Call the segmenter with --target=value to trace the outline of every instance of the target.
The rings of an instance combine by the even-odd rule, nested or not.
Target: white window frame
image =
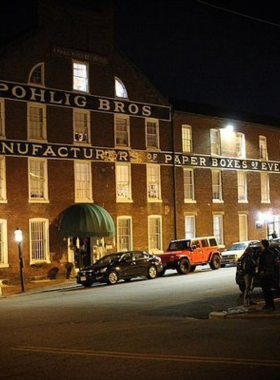
[[[146,176],[147,180],[147,194],[148,202],[161,202],[161,169],[160,165],[156,164],[147,164],[146,170],[147,174]]]
[[[5,268],[9,267],[8,260],[8,244],[7,225],[7,220],[3,219],[0,219],[0,268]]]
[[[40,263],[45,262],[50,263],[49,237],[49,220],[45,218],[34,218],[29,220],[29,240],[30,260],[30,264]],[[32,227],[35,223],[39,226],[39,229],[36,233],[36,242],[34,236],[34,232],[32,231]],[[40,258],[37,253],[35,256],[35,250],[39,252]]]
[[[211,151],[211,155],[220,156],[221,154],[221,143],[220,130],[218,129],[210,129],[210,137]]]
[[[192,130],[192,127],[189,125],[182,124],[182,152],[185,153],[191,153],[193,150]]]
[[[158,150],[159,148],[159,119],[147,118],[145,120],[145,128],[146,134],[145,132],[146,138],[146,148],[149,149],[153,149]],[[151,133],[150,129],[149,128],[149,124],[154,124],[154,129],[155,133]],[[155,142],[151,143],[152,139]]]
[[[117,163],[115,164],[116,190],[116,201],[119,202],[130,202],[132,201],[131,188],[132,188],[131,181],[131,166],[130,164],[122,163]]]
[[[4,157],[0,157],[0,203],[7,203],[7,199],[6,184],[6,158]]]
[[[47,141],[47,122],[46,109],[46,105],[37,103],[28,103],[27,106],[28,132],[28,139],[34,141]],[[33,120],[34,114],[32,117],[31,113],[31,109],[37,109],[41,111],[42,120],[37,121]],[[33,122],[34,124],[35,127],[33,127]],[[33,132],[34,129],[36,133]]]
[[[0,135],[1,137],[5,137],[5,99],[1,98],[0,99]]]
[[[151,215],[149,216],[148,217],[148,249],[150,253],[159,253],[163,252],[162,233],[162,216],[160,215]]]
[[[216,238],[219,245],[224,245],[224,237],[223,218],[223,214],[213,214],[213,234]]]
[[[75,196],[75,201],[76,203],[91,202],[93,201],[92,192],[92,169],[91,162],[83,160],[78,160],[74,162],[74,166]]]
[[[195,193],[194,174],[194,169],[184,168],[183,169],[183,174],[184,194],[184,202],[187,203],[194,203],[196,202],[195,197]]]
[[[132,231],[133,231],[132,226],[132,217],[130,216],[120,216],[118,217],[117,218],[117,251],[128,251],[133,250],[133,246]],[[122,235],[121,234],[121,228],[126,229],[127,229],[127,233]],[[123,222],[126,222],[127,224],[126,226],[122,226],[119,224]],[[125,239],[122,242],[121,239]]]
[[[128,95],[127,90],[123,82],[117,77],[115,77],[115,97],[120,98],[128,98]]]
[[[89,63],[73,60],[73,66],[72,64],[73,74],[73,91],[77,91],[82,92],[89,93]],[[80,74],[80,75],[77,74],[81,73]]]
[[[115,114],[114,120],[115,132],[115,146],[126,148],[130,146],[130,117],[127,115]],[[123,130],[120,129],[122,128]]]
[[[247,193],[247,172],[243,171],[237,171],[237,184],[238,198],[238,202],[241,203],[246,203],[248,202]]]
[[[185,215],[185,239],[189,239],[197,237],[196,236],[196,216],[194,215]]]
[[[262,160],[266,160],[267,162],[268,158],[267,143],[267,138],[264,136],[260,135],[259,138],[259,143],[260,159]]]
[[[240,132],[237,132],[236,135],[236,156],[242,158],[246,158],[246,145],[245,134]]]
[[[261,191],[261,203],[270,203],[270,191],[269,174],[267,173],[260,173]]]
[[[238,217],[239,221],[238,220],[239,226],[239,241],[247,241],[248,239],[248,215],[244,213],[239,213]]]
[[[90,144],[90,125],[91,123],[90,118],[91,114],[89,110],[79,109],[75,109],[74,107],[73,112],[73,124],[74,142],[78,144]],[[82,122],[80,119],[82,116]],[[78,119],[77,121],[78,117],[79,115],[79,121]]]
[[[29,192],[29,202],[34,203],[44,203],[49,201],[48,190],[48,163],[47,159],[39,158],[28,158],[28,170]],[[39,164],[39,173],[33,173],[34,169],[33,166],[36,164],[37,167]],[[42,192],[42,196],[37,193]]]
[[[220,170],[212,170],[212,199],[213,203],[216,203],[223,202],[222,187],[222,171]]]
[[[44,62],[43,62],[36,64],[30,71],[29,77],[28,79],[28,83],[37,86],[45,86],[45,66]],[[40,80],[31,80],[34,74],[34,72],[39,79]],[[41,73],[40,74],[40,76],[37,75],[37,72]]]

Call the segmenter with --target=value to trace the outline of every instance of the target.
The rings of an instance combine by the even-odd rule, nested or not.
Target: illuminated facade
[[[279,233],[280,210],[278,190],[280,185],[279,130],[275,127],[235,120],[233,132],[225,132],[226,119],[189,112],[188,108],[171,110],[171,105],[129,61],[113,46],[113,15],[109,10],[84,11],[54,7],[51,1],[41,1],[40,8],[39,27],[21,38],[1,47],[0,66],[0,278],[18,279],[18,258],[17,245],[14,240],[14,231],[19,227],[23,232],[24,273],[27,279],[45,275],[54,266],[63,272],[65,262],[73,262],[77,266],[87,264],[109,251],[136,249],[152,252],[163,252],[170,239],[214,234],[222,245],[227,245],[233,241],[265,237],[267,226]],[[115,226],[115,236],[92,236],[81,231],[69,236],[60,231],[60,221],[66,210],[75,204],[100,206],[110,214]],[[82,257],[76,258],[76,247],[82,253]]]

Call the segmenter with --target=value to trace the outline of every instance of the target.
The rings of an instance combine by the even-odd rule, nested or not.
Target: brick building
[[[278,194],[280,165],[279,132],[278,126],[232,119],[234,130],[229,132],[225,129],[228,117],[190,111],[188,107],[174,104],[173,111],[169,102],[114,45],[113,11],[105,8],[86,10],[62,6],[58,1],[39,1],[37,27],[1,46],[0,53],[0,278],[18,279],[18,251],[14,231],[19,227],[23,233],[22,247],[25,277],[30,278],[45,274],[55,266],[63,273],[65,262],[73,262],[77,266],[90,263],[107,252],[130,249],[143,249],[153,252],[163,252],[170,239],[215,234],[222,246],[240,239],[261,238],[275,229],[279,234],[280,207]]]

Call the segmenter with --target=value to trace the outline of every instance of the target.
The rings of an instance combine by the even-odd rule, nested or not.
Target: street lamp
[[[20,274],[21,288],[22,292],[24,292],[24,285],[23,270],[23,266],[22,249],[22,245],[23,235],[22,231],[18,228],[14,231],[15,236],[15,240],[18,244],[19,263],[20,270]]]

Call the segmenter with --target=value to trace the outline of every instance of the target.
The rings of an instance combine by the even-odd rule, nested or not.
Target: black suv
[[[273,251],[275,254],[275,266],[273,284],[272,284],[274,289],[279,289],[280,284],[279,283],[279,275],[280,269],[279,265],[280,261],[280,243],[270,242],[270,244],[269,249]],[[245,288],[245,284],[244,277],[242,271],[241,264],[243,254],[237,262],[236,277],[235,275],[236,284],[238,285],[241,292],[244,292]],[[253,257],[257,262],[260,254],[261,247],[260,249],[260,244],[256,244],[249,247],[253,250]],[[254,278],[254,287],[260,287],[260,279],[258,274],[256,274]]]

